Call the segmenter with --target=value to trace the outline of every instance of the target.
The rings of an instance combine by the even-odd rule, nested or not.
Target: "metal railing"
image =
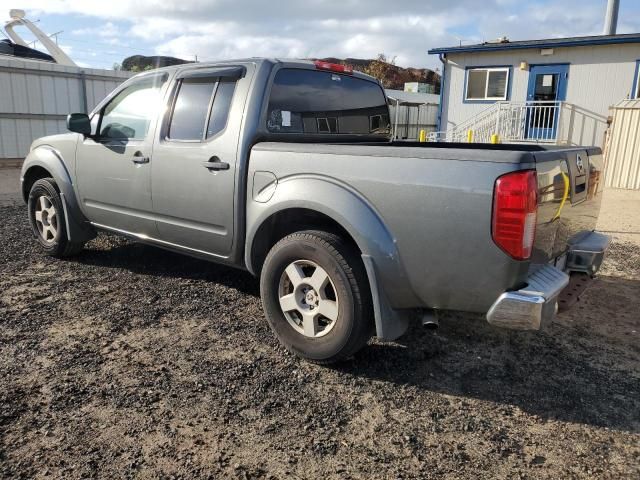
[[[528,102],[497,102],[469,119],[459,124],[447,131],[439,132],[432,132],[428,137],[430,141],[461,142],[469,142],[488,143],[497,139],[502,142],[512,142],[557,143],[561,126],[561,115],[563,107],[563,102],[549,101],[530,101]]]

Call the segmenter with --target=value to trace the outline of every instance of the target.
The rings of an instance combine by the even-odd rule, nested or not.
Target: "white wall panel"
[[[621,101],[613,110],[613,118],[607,148],[605,152],[606,169],[605,176],[605,184],[609,187],[640,190],[640,100]]]
[[[22,60],[6,57],[0,59],[0,158],[21,158],[25,156],[33,140],[42,136],[66,132],[66,124],[64,117],[69,113],[84,111],[85,101],[88,112],[116,87],[132,75],[130,72],[121,72],[62,66],[45,62]],[[83,91],[83,76],[86,87],[86,100]]]

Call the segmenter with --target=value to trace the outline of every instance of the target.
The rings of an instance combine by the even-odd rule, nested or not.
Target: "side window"
[[[207,129],[207,134],[206,138],[210,138],[223,130],[226,126],[235,87],[236,83],[235,81],[227,81],[222,79],[219,83],[217,88]]]
[[[215,78],[187,78],[182,80],[178,91],[169,125],[167,138],[171,140],[201,141],[210,138],[225,129],[235,87],[235,81]]]
[[[164,74],[162,77],[155,77],[141,80],[127,87],[115,96],[107,106],[103,109],[100,121],[100,137],[116,139],[144,139],[148,132],[150,124],[156,117],[162,104],[161,88],[167,78]]]
[[[202,140],[204,135],[204,128],[212,94],[216,84],[214,79],[185,79],[181,82],[175,103],[169,127],[168,138],[174,140]]]

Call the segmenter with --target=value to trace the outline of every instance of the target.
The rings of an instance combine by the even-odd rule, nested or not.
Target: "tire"
[[[59,258],[75,255],[81,251],[84,244],[80,243],[70,242],[67,235],[65,214],[62,201],[57,189],[55,181],[51,178],[43,178],[38,180],[32,185],[28,198],[28,214],[33,233],[43,251],[48,255]]]
[[[281,343],[291,352],[301,358],[320,364],[334,363],[350,357],[365,345],[374,332],[371,296],[366,273],[358,252],[337,235],[328,232],[308,230],[291,234],[279,241],[268,253],[261,272],[260,287],[264,311],[269,324]]]

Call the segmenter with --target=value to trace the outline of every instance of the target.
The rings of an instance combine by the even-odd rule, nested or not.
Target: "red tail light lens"
[[[353,68],[349,66],[340,64],[336,64],[319,60],[315,60],[314,64],[317,69],[330,71],[338,73],[351,74],[353,73]]]
[[[492,236],[495,243],[510,256],[518,260],[526,260],[531,256],[535,234],[537,210],[537,181],[536,172],[531,170],[508,173],[500,177],[496,181],[494,191],[494,201],[492,223]]]

